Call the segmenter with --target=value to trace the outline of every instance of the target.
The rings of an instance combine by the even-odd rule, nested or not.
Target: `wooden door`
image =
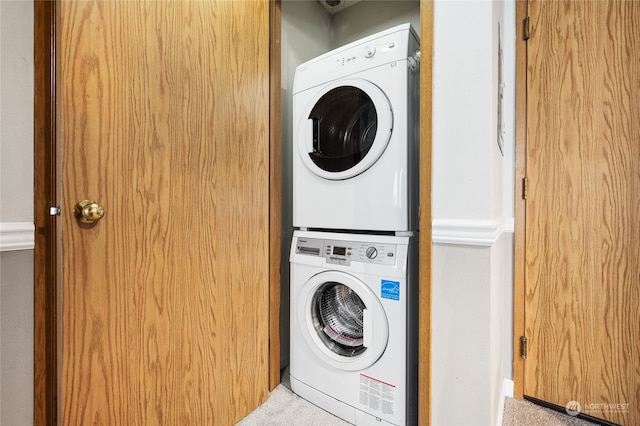
[[[59,147],[61,264],[59,287],[59,369],[58,420],[65,425],[97,424],[112,425],[230,425],[267,399],[269,364],[269,1],[59,1],[57,12],[57,142]],[[72,213],[73,204],[87,198],[104,206],[104,217],[94,225],[80,225]]]
[[[562,1],[529,0],[530,37],[527,43],[527,126],[526,173],[529,181],[526,205],[525,326],[528,348],[524,372],[524,394],[563,407],[567,406],[588,415],[627,425],[640,424],[640,232],[640,30],[640,1]]]

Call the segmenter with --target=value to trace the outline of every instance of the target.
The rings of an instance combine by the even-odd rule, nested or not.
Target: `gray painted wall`
[[[512,383],[513,265],[513,155],[515,146],[513,132],[515,72],[515,2],[508,1],[436,1],[434,8],[433,127],[433,215],[432,232],[435,244],[433,249],[432,372],[432,422],[439,425],[476,424],[496,425],[501,422],[504,397]],[[504,156],[498,146],[498,27],[500,23],[501,32],[505,97],[503,102]]]
[[[33,222],[33,92],[34,67],[33,58],[33,2],[28,0],[14,1],[1,0],[0,5],[0,125],[0,222]]]
[[[0,5],[0,247],[5,250],[7,241],[16,242],[22,249],[0,252],[0,425],[33,425],[33,281],[33,201],[33,82],[34,74],[33,51],[33,2],[29,0],[13,1],[1,0]]]
[[[4,252],[0,253],[0,406],[0,425],[33,425],[33,366],[34,362],[33,317],[34,312],[33,295],[33,250]]]

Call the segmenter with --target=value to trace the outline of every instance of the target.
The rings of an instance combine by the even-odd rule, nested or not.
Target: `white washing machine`
[[[419,39],[410,24],[404,24],[349,44],[300,65],[296,70],[293,90],[293,227],[311,229],[382,231],[409,231],[418,229],[419,111]]]
[[[351,423],[358,425],[404,425],[417,423],[418,334],[417,329],[417,247],[414,236],[391,236],[318,232],[314,231],[295,231],[290,255],[291,271],[291,338],[290,375],[292,391],[318,406]]]

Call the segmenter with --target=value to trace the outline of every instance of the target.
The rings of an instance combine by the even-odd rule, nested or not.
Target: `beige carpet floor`
[[[315,406],[292,392],[288,380],[288,375],[283,375],[283,382],[270,393],[267,401],[239,422],[236,426],[346,426],[350,424]],[[503,426],[584,426],[593,425],[593,423],[571,416],[541,407],[528,401],[506,397],[503,419]],[[476,425],[480,426],[492,426],[490,425]]]
[[[266,402],[239,422],[236,426],[346,426],[350,424],[317,407],[296,395],[281,383],[270,395]],[[582,426],[593,425],[593,423],[574,417],[541,407],[527,401],[511,398],[506,398],[503,420],[503,426]]]
[[[284,385],[280,384],[271,392],[267,401],[239,422],[238,421],[237,426],[348,426],[350,424],[312,404],[295,394],[288,388]]]
[[[510,398],[506,398],[503,419],[503,426],[543,425],[546,426],[586,426],[595,424],[585,420],[549,409],[544,408],[525,400]]]

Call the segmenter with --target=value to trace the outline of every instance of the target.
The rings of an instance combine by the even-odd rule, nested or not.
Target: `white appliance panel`
[[[291,267],[291,362],[290,369],[292,388],[296,393],[328,411],[355,424],[370,424],[371,420],[378,419],[384,424],[403,425],[415,418],[415,408],[411,405],[418,385],[413,379],[417,374],[411,360],[415,358],[409,354],[417,353],[417,341],[409,341],[410,302],[417,292],[410,275],[410,259],[415,261],[413,237],[405,237],[301,231],[295,231],[290,255]],[[360,293],[368,293],[375,298],[375,303],[365,297],[368,307],[378,305],[382,310],[371,309],[371,313],[377,316],[378,330],[381,324],[386,322],[386,333],[376,342],[362,354],[352,357],[332,357],[318,349],[318,341],[309,336],[319,331],[308,324],[315,307],[309,305],[309,282],[317,289],[324,276],[328,282],[353,286]],[[382,345],[382,352],[363,362],[368,350],[378,351]],[[391,283],[392,288],[385,287],[385,283]],[[360,285],[366,286],[363,292]]]
[[[300,228],[329,230],[394,231],[410,231],[418,229],[419,131],[419,75],[410,57],[419,47],[416,33],[406,24],[338,49],[299,66],[294,81],[293,110],[293,225]],[[362,104],[337,97],[335,110],[324,96],[340,88],[354,88],[354,93],[361,93]],[[321,108],[317,105],[324,100],[330,106]]]

